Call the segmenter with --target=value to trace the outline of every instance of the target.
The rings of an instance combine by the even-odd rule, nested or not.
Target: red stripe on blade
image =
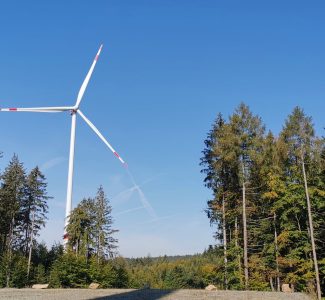
[[[117,158],[121,158],[120,157],[117,152],[114,152],[114,154]]]
[[[9,111],[17,111],[17,108],[9,108]]]

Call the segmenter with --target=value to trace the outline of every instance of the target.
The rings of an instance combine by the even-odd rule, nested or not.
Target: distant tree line
[[[250,111],[249,107],[242,103],[226,121],[220,113],[207,136],[201,161],[202,171],[205,175],[204,184],[212,191],[213,197],[207,203],[206,213],[211,223],[216,226],[215,237],[222,252],[222,264],[216,265],[219,271],[218,282],[225,289],[280,290],[281,283],[288,283],[297,291],[316,290],[320,299],[320,287],[325,288],[325,145],[324,138],[316,136],[311,117],[306,116],[302,108],[296,107],[288,117],[279,135],[275,136],[271,131],[266,132],[261,118]]]

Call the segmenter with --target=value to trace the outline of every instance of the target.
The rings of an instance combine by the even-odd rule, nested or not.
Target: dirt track
[[[50,289],[44,290],[22,289],[0,289],[0,299],[25,299],[27,300],[38,299],[54,300],[52,299],[65,300],[94,299],[103,300],[156,300],[160,299],[165,300],[183,300],[187,299],[202,300],[276,300],[295,300],[311,300],[311,298],[304,294],[298,293],[288,294],[272,292],[232,291],[216,291],[194,290],[168,290],[146,289],[142,290],[126,289],[100,289],[96,290],[84,289]]]

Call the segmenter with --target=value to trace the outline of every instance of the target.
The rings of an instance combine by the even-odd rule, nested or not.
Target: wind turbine
[[[68,239],[67,231],[67,226],[69,223],[69,217],[71,212],[72,202],[73,171],[74,167],[75,136],[76,126],[76,116],[78,113],[81,117],[107,146],[120,161],[123,165],[127,167],[127,165],[123,159],[119,155],[95,126],[81,111],[79,107],[84,94],[98,59],[102,49],[103,45],[101,45],[87,74],[79,90],[76,102],[74,106],[52,107],[44,107],[22,108],[0,108],[0,112],[28,112],[51,113],[70,112],[71,118],[71,133],[70,140],[69,163],[68,176],[67,187],[66,210],[65,218],[64,235],[64,245],[66,246]]]

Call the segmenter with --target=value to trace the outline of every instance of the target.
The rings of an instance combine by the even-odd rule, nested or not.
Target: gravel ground
[[[56,299],[61,300],[81,300],[85,299],[114,300],[154,300],[158,299],[167,300],[183,300],[187,299],[202,300],[285,300],[311,300],[311,298],[305,294],[299,293],[287,294],[283,293],[271,292],[235,291],[216,291],[194,290],[169,290],[147,289],[140,290],[128,289],[99,289],[95,290],[85,289],[48,289],[44,290],[26,289],[0,289],[0,299],[24,299],[28,300],[37,299],[37,300],[44,299],[52,300]]]

